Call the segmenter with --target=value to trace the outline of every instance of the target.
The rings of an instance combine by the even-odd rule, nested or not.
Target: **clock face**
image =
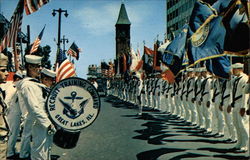
[[[126,35],[125,31],[120,31],[119,34],[120,37],[125,37]]]

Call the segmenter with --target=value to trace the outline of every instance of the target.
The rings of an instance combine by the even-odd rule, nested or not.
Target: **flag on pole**
[[[158,51],[158,49],[160,45],[160,41],[157,40],[154,45],[154,53],[153,66],[154,70],[160,71],[160,67],[161,55],[162,57],[161,52]]]
[[[23,13],[23,2],[24,1],[20,0],[16,8],[10,21],[10,26],[7,32],[4,36],[1,42],[0,43],[0,51],[1,53],[4,49],[8,47],[12,47],[15,53],[16,49],[16,44],[18,32],[22,31],[21,30],[22,21]]]
[[[49,0],[24,0],[24,6],[26,14],[26,15],[33,14],[31,13],[35,12],[41,8],[41,7],[49,2]]]
[[[78,61],[79,57],[79,52],[82,50],[73,42],[69,49],[68,48],[67,54],[71,56],[76,58]]]
[[[75,68],[74,69],[74,64],[71,63],[67,58],[65,54],[66,53],[63,53],[61,49],[58,50],[59,52],[56,65],[57,66],[56,69],[56,82],[58,82],[66,78],[72,77],[76,75]]]
[[[42,38],[45,27],[44,25],[44,27],[40,33],[39,35],[34,42],[30,51],[30,55],[31,54],[37,51],[38,48],[41,42],[41,38]]]

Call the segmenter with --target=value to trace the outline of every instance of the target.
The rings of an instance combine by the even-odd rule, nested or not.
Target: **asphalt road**
[[[231,160],[244,159],[249,159],[249,153],[236,153],[230,149],[234,147],[234,144],[228,144],[224,142],[222,138],[215,138],[210,135],[204,135],[202,131],[174,117],[167,114],[146,109],[144,113],[141,117],[137,116],[137,109],[131,104],[125,103],[113,97],[106,97],[101,99],[102,104],[100,113],[95,122],[90,126],[83,130],[80,135],[79,140],[76,147],[72,149],[63,149],[53,145],[51,154],[59,160],[173,160],[186,159],[209,160],[211,159],[216,160],[233,159]]]

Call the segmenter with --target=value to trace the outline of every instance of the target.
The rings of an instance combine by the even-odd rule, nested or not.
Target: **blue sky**
[[[54,18],[52,15],[52,10],[61,8],[68,11],[69,16],[67,18],[62,14],[62,18],[61,39],[63,35],[70,41],[66,45],[66,49],[69,48],[73,41],[82,49],[79,60],[75,61],[77,73],[79,77],[86,78],[88,65],[93,64],[99,65],[102,60],[108,61],[115,58],[115,24],[117,20],[122,0],[52,0],[38,11],[28,16],[25,13],[23,19],[22,30],[25,34],[27,31],[27,25],[30,25],[31,31],[31,42],[33,42],[40,32],[46,23],[46,28],[41,42],[41,46],[50,45],[52,50],[50,59],[54,65],[56,50],[56,45],[58,34],[57,27],[58,29],[58,13]],[[153,44],[156,39],[157,35],[159,35],[159,40],[163,40],[166,29],[166,0],[123,0],[131,23],[131,39],[132,47],[136,50],[138,46],[141,54],[143,51],[143,41],[145,40],[147,46],[153,49]],[[18,2],[18,0],[0,0],[0,12],[9,20],[11,17]]]

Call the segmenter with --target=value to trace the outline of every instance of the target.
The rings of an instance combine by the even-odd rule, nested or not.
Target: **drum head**
[[[71,77],[73,78],[68,78],[61,81],[54,86],[51,91],[47,99],[46,104],[46,109],[48,113],[50,120],[57,126],[62,129],[66,131],[73,132],[77,132],[87,127],[93,123],[97,117],[99,113],[100,109],[100,99],[96,89],[89,81],[75,77]]]

